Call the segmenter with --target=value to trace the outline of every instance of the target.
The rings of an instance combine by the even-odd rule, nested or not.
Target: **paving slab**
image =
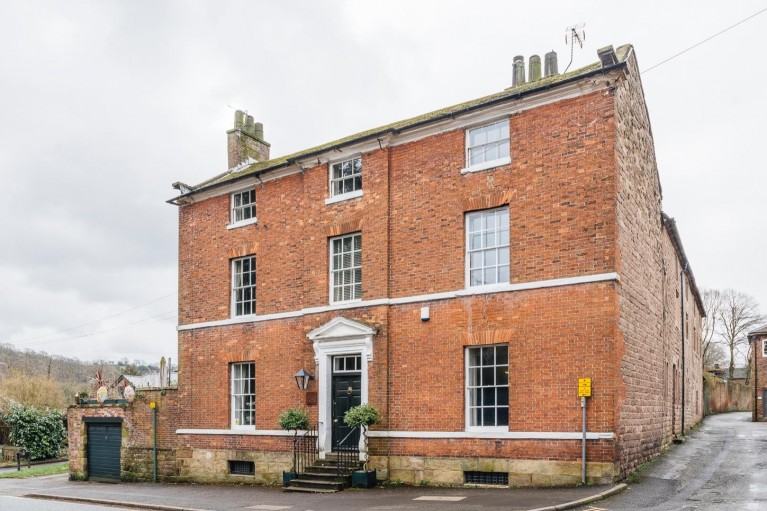
[[[88,509],[87,504],[97,504],[114,507],[121,506],[139,509],[154,509],[160,511],[202,510],[207,511],[261,510],[266,511],[354,511],[372,510],[379,511],[411,510],[448,511],[525,511],[533,509],[566,510],[568,503],[578,501],[582,504],[587,499],[600,499],[602,494],[615,488],[611,485],[600,485],[583,487],[522,489],[488,488],[393,487],[389,486],[363,490],[348,489],[334,494],[297,494],[284,492],[278,487],[202,485],[197,484],[103,483],[69,481],[66,475],[20,480],[0,480],[0,495],[54,499],[83,504],[83,509]]]

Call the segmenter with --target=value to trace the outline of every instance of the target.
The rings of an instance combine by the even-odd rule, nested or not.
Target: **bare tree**
[[[718,364],[723,364],[727,359],[726,353],[719,343],[718,333],[719,317],[724,297],[722,291],[715,289],[705,289],[702,294],[704,309],[707,316],[703,319],[702,332],[702,338],[703,360],[704,368],[711,368]]]
[[[729,289],[722,292],[722,301],[717,318],[720,342],[727,348],[729,355],[729,378],[733,377],[736,353],[747,357],[748,347],[747,332],[758,325],[766,318],[760,312],[756,300],[747,294]]]

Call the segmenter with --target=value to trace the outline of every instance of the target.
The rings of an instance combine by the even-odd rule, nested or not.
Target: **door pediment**
[[[372,337],[376,332],[376,330],[364,324],[342,317],[336,317],[325,324],[313,330],[306,335],[311,341],[329,341],[365,337]]]

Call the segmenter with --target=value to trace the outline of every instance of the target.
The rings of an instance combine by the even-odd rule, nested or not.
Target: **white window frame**
[[[256,257],[253,255],[243,257],[234,259],[231,260],[231,317],[237,317],[252,316],[256,314],[257,297],[256,280]],[[253,275],[252,283],[247,286],[237,286],[237,264],[240,262],[248,259],[252,260],[251,264],[252,268],[250,271]],[[248,301],[251,302],[251,312],[248,314],[237,314],[237,292],[241,289],[245,289],[246,288],[251,288],[252,292],[252,298]],[[242,303],[246,303],[244,300]]]
[[[328,167],[328,172],[329,198],[324,201],[326,205],[348,200],[363,196],[363,185],[362,181],[363,175],[363,164],[361,155],[357,155],[341,160],[329,162]],[[333,170],[335,166],[344,164],[344,163],[357,161],[355,160],[359,160],[360,171],[359,174],[354,174],[350,176],[337,178],[333,178]],[[336,194],[334,192],[334,182],[341,181],[348,179],[353,179],[358,175],[359,175],[360,181],[360,188],[349,192]]]
[[[361,354],[356,354],[352,355],[334,355],[332,358],[332,370],[333,374],[356,373],[360,373],[362,369],[362,358]],[[350,370],[349,365],[350,360],[354,366]],[[341,367],[343,364],[343,370]]]
[[[492,289],[508,285],[511,279],[510,252],[510,215],[508,206],[503,206],[498,208],[466,212],[465,217],[465,285],[466,289],[478,290],[485,289]],[[484,252],[492,247],[484,247],[480,249],[471,250],[471,237],[470,222],[472,217],[480,216],[480,218],[487,214],[491,214],[495,215],[498,211],[505,212],[509,234],[509,238],[506,243],[498,243],[491,248],[496,248],[496,255],[501,248],[506,248],[509,255],[509,259],[506,265],[501,264],[497,256],[496,257],[496,283],[471,285],[471,256],[472,252]],[[505,281],[501,281],[498,274],[498,269],[503,266],[509,265],[509,278]],[[500,236],[501,230],[496,227],[494,230],[497,236]],[[490,266],[485,266],[483,261],[483,269]],[[480,230],[480,235],[485,231]]]
[[[465,133],[465,167],[461,171],[462,174],[470,173],[485,170],[512,163],[511,162],[510,139],[510,121],[508,117],[494,120],[494,121],[466,128]],[[488,160],[472,165],[470,155],[472,149],[487,146],[491,144],[495,144],[501,146],[504,141],[508,151],[508,155],[499,157],[492,160]],[[474,146],[470,146],[470,138],[473,131],[494,127],[499,124],[505,124],[505,128],[504,133],[507,137],[491,142]]]
[[[364,278],[362,274],[362,251],[361,232],[356,232],[335,237],[329,238],[329,285],[329,299],[331,304],[349,303],[360,302],[362,299],[362,283]],[[352,266],[348,268],[334,269],[334,258],[333,245],[335,240],[342,240],[346,238],[353,238],[359,236],[360,240],[360,262],[359,266],[354,266],[354,254],[355,250],[352,240]],[[335,294],[337,272],[351,270],[353,273],[358,267],[360,271],[360,296],[347,300],[335,300],[334,296]],[[339,284],[339,286],[344,286],[344,284]]]
[[[485,348],[495,348],[503,346],[507,348],[506,372],[507,378],[506,389],[507,387],[507,402],[506,407],[509,411],[508,422],[510,422],[510,409],[509,376],[509,366],[510,350],[508,344],[494,344],[488,345],[466,346],[464,350],[465,364],[465,379],[464,383],[465,393],[465,423],[466,431],[497,432],[509,432],[509,425],[491,426],[482,426],[472,425],[471,389],[476,388],[483,388],[487,386],[479,385],[470,387],[470,351]],[[492,367],[497,368],[505,365],[495,363]],[[503,385],[492,385],[493,388],[503,387]],[[498,406],[496,402],[496,423]]]
[[[256,397],[255,382],[255,362],[242,362],[230,363],[230,390],[231,412],[231,429],[242,429],[255,430],[255,401]],[[253,392],[236,392],[236,383],[244,381],[252,382]],[[252,415],[252,424],[240,424],[238,410],[245,412],[250,411]],[[252,404],[247,410],[244,406],[238,408],[237,404],[238,398],[252,396],[251,402]],[[248,365],[249,375],[245,378],[235,378],[235,367],[243,368]]]
[[[230,194],[230,222],[227,226],[228,229],[238,228],[243,226],[257,223],[255,188],[248,188],[250,189],[240,190]],[[237,196],[241,196],[247,193],[252,193],[253,201],[245,205],[235,206],[235,201]],[[245,210],[245,208],[252,208],[252,216],[246,219],[236,220],[237,210]]]

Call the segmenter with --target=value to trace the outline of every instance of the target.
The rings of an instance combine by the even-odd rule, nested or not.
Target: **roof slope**
[[[765,324],[758,327],[748,333],[748,335],[754,335],[767,334],[767,323],[765,323]]]
[[[181,195],[174,200],[207,189],[242,178],[291,165],[297,160],[350,144],[376,138],[388,134],[397,134],[405,130],[470,112],[483,107],[516,99],[537,92],[565,84],[591,75],[600,74],[624,65],[633,48],[628,44],[615,49],[618,60],[616,65],[604,67],[598,62],[564,74],[559,74],[507,88],[500,92],[410,118],[361,132],[314,147],[265,161],[251,164],[233,171],[229,170],[203,182],[191,187],[191,191]]]

